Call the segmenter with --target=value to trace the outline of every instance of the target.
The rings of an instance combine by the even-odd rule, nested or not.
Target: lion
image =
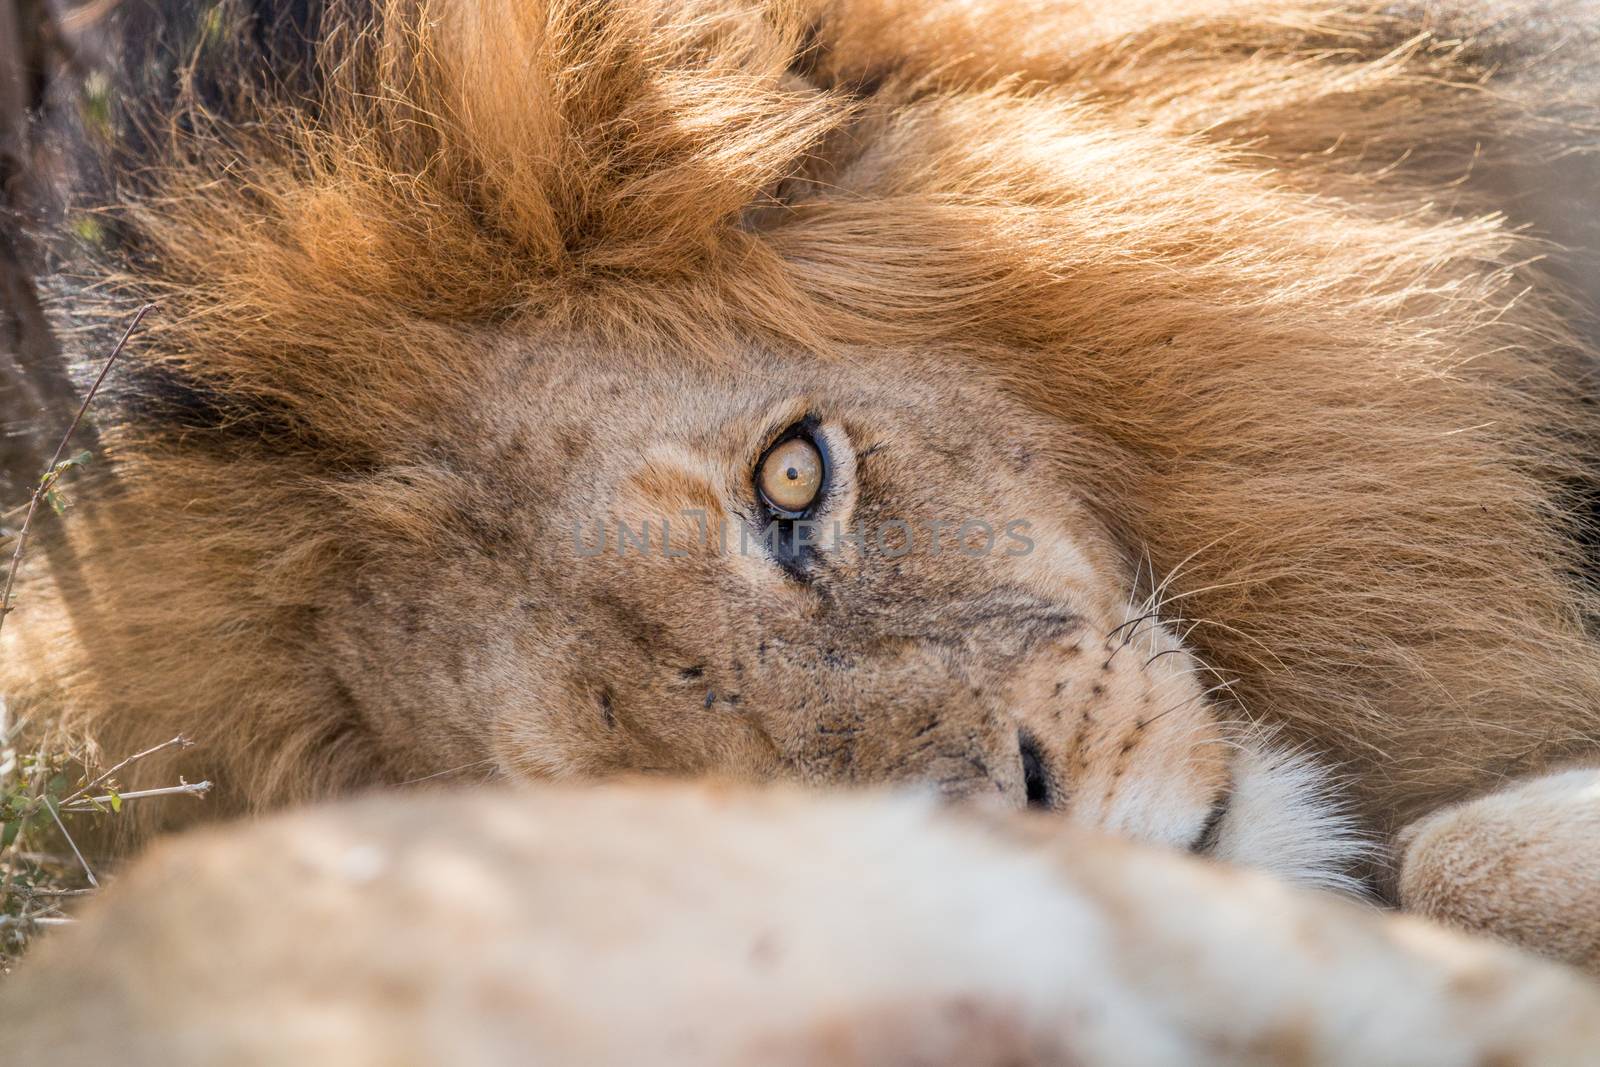
[[[1053,812],[1063,822],[1380,897],[1593,969],[1600,968],[1594,792],[1600,784],[1600,651],[1586,542],[1596,456],[1591,345],[1578,309],[1582,271],[1542,268],[1546,243],[1497,209],[1505,185],[1569,166],[1594,139],[1581,2],[1524,33],[1466,9],[1275,0],[1158,0],[1122,7],[1015,0],[332,0],[315,5],[227,2],[115,13],[126,43],[123,107],[81,183],[114,239],[64,276],[58,304],[86,338],[140,300],[159,304],[113,370],[100,414],[108,463],[49,541],[4,639],[0,684],[14,710],[124,755],[181,734],[198,742],[177,767],[219,783],[211,802],[141,806],[141,832],[382,785],[663,775],[840,787],[907,784]]]
[[[1274,880],[1068,827],[1036,814],[972,815],[915,796],[856,796],[636,782],[472,793],[369,797],[161,842],[0,989],[0,1024],[15,1062],[149,1065],[695,1064],[1144,1065],[1591,1064],[1600,1041],[1600,987],[1572,971],[1422,922],[1287,888]]]

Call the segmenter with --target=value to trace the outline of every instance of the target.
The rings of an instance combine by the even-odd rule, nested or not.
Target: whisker
[[[1106,634],[1104,639],[1110,641],[1117,633],[1130,626],[1134,626],[1141,622],[1149,619],[1158,617],[1158,612],[1152,611],[1128,620],[1113,629]]]
[[[1203,625],[1216,627],[1258,647],[1267,653],[1275,665],[1279,668],[1283,666],[1274,649],[1259,638],[1221,621],[1209,618],[1198,618],[1194,620],[1196,626]],[[1268,665],[1251,654],[1249,658],[1256,666],[1266,669]]]
[[[1160,609],[1144,617],[1144,619],[1155,619],[1158,627],[1164,620],[1169,626],[1187,621],[1184,617],[1162,620]],[[1120,647],[1124,647],[1132,642],[1142,631],[1136,625],[1126,636]],[[1163,610],[1166,605],[1162,605]]]
[[[1229,688],[1240,679],[1234,679],[1211,687],[1176,704],[1148,719],[1139,720],[1138,725],[1141,730],[1178,710],[1198,700],[1201,700],[1216,692]]]
[[[1175,594],[1163,601],[1163,608],[1167,605],[1193,596],[1227,589],[1260,584],[1268,580],[1266,576],[1249,578],[1236,581],[1217,583],[1207,586],[1189,590]]]
[[[1188,649],[1180,646],[1162,651],[1157,653],[1146,660],[1143,666],[1146,670],[1153,662],[1169,655],[1188,653]]]
[[[1157,611],[1168,602],[1160,597],[1176,578],[1182,573],[1184,568],[1202,553],[1209,550],[1231,535],[1230,531],[1221,535],[1204,545],[1197,548],[1177,563],[1156,588],[1153,594],[1159,600]]]
[[[492,765],[497,762],[491,757],[471,762],[442,770],[426,775],[396,783],[400,786],[407,786],[459,773],[463,771],[487,765]],[[499,771],[496,767],[489,778],[483,780],[488,781]]]

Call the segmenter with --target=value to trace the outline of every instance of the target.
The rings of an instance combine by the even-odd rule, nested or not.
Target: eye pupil
[[[797,515],[811,507],[821,493],[824,479],[824,462],[821,452],[813,442],[804,437],[791,437],[774,446],[763,460],[757,474],[757,486],[766,503],[776,510]]]

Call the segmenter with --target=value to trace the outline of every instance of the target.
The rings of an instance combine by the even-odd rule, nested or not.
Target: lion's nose
[[[1017,735],[1027,807],[1047,809],[1053,807],[1056,791],[1045,762],[1044,755],[1037,739],[1025,729],[1020,729]]]

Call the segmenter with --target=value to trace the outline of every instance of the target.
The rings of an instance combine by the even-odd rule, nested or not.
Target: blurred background
[[[68,13],[50,0],[0,0],[0,499],[7,510],[25,499],[61,433],[43,415],[71,411],[74,392],[43,311],[38,278],[48,272],[46,245],[39,235],[61,222],[66,152],[60,138],[44,131],[61,129],[60,118],[76,111],[85,86],[97,81],[103,94],[109,82],[92,28],[109,7],[109,1]]]

